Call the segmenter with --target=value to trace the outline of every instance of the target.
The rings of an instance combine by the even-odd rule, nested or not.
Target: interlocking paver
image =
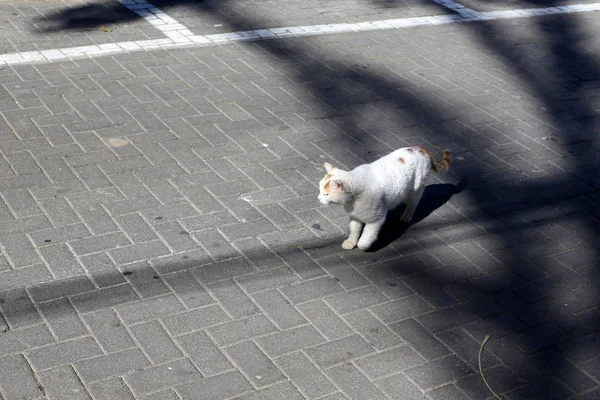
[[[284,330],[293,327],[305,324],[306,322],[305,318],[276,290],[272,290],[259,293],[253,296],[253,300],[259,305],[261,309],[280,329]]]
[[[533,397],[592,400],[598,391],[598,274],[596,269],[598,233],[597,47],[598,16],[584,7],[541,9],[546,15],[510,10],[533,7],[526,2],[487,5],[476,0],[428,2],[371,2],[344,0],[335,3],[234,1],[224,5],[155,0],[160,15],[173,18],[197,35],[286,26],[297,34],[294,38],[230,42],[176,49],[156,45],[154,49],[35,63],[0,62],[0,326],[0,352],[10,367],[0,374],[0,398],[197,399],[365,398],[474,400],[492,397],[478,372],[478,350],[486,335],[491,336],[482,355],[483,371],[493,388],[505,399]],[[348,220],[342,207],[321,208],[315,198],[324,160],[348,169],[400,147],[418,145],[455,153],[449,173],[433,176],[411,226],[399,229],[389,217],[389,236],[374,253],[340,249]],[[6,37],[0,53],[125,41],[131,49],[137,40],[164,37],[166,32],[119,3],[92,5],[73,0],[0,0],[0,18]],[[539,7],[591,4],[591,0],[563,0],[534,4]],[[470,12],[460,4],[474,8],[474,22],[454,23]],[[34,56],[39,53],[0,54],[0,60]],[[423,25],[390,30],[391,25],[408,21]],[[501,21],[479,11],[505,10]]]
[[[326,370],[325,373],[338,387],[343,388],[345,394],[351,398],[367,398],[375,400],[386,399],[385,395],[379,388],[357,369],[354,365],[348,363]]]
[[[236,396],[252,389],[252,385],[246,380],[242,374],[236,371],[226,373],[205,378],[176,387],[176,392],[181,399],[190,400],[198,397],[208,399],[220,399],[229,398]]]
[[[0,379],[0,384],[3,390],[3,395],[9,398],[17,398],[21,397],[36,398],[41,396],[45,393],[33,374],[32,367],[21,353],[16,355],[6,356],[1,359],[7,369],[6,373],[1,374]]]

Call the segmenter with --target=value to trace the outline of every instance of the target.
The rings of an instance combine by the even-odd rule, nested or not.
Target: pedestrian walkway
[[[69,0],[0,0],[0,359],[0,399],[174,399],[326,399],[459,400],[600,399],[600,277],[598,269],[600,229],[600,102],[600,3],[573,0],[493,2],[437,0],[241,1],[143,0],[101,1]],[[433,176],[410,227],[396,223],[401,211],[391,216],[375,249],[368,252],[340,248],[348,229],[346,213],[340,207],[322,207],[316,199],[325,160],[343,169],[369,162],[397,148],[418,145],[454,152],[449,172]]]

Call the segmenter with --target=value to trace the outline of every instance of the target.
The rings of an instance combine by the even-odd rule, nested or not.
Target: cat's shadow
[[[387,246],[401,237],[410,226],[418,223],[444,204],[454,195],[463,191],[468,184],[468,179],[463,179],[457,185],[449,184],[434,184],[426,187],[423,196],[417,208],[410,224],[400,223],[400,218],[405,208],[404,204],[389,212],[385,223],[376,242],[366,252],[375,252]]]

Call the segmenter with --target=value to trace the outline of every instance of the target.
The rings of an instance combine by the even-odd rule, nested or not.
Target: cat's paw
[[[400,222],[405,224],[409,224],[412,220],[412,216],[406,216],[402,215],[400,219]]]
[[[357,244],[357,246],[359,249],[364,251],[369,249],[371,247],[372,243],[373,242],[368,242],[360,240],[359,240]]]
[[[354,241],[349,240],[345,240],[342,245],[342,248],[346,250],[350,250],[355,248],[357,243]]]

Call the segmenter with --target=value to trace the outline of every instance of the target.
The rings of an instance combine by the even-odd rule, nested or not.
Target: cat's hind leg
[[[363,227],[363,223],[353,219],[350,219],[350,233],[348,238],[344,241],[342,245],[343,249],[350,250],[356,247],[358,241],[362,231]]]
[[[373,223],[367,223],[364,228],[362,234],[359,239],[357,244],[358,248],[362,250],[366,250],[371,247],[372,244],[376,241],[385,221],[385,217]]]
[[[409,195],[406,201],[406,208],[401,217],[400,221],[404,223],[410,223],[420,200],[423,194],[424,186],[414,191],[411,195]]]

